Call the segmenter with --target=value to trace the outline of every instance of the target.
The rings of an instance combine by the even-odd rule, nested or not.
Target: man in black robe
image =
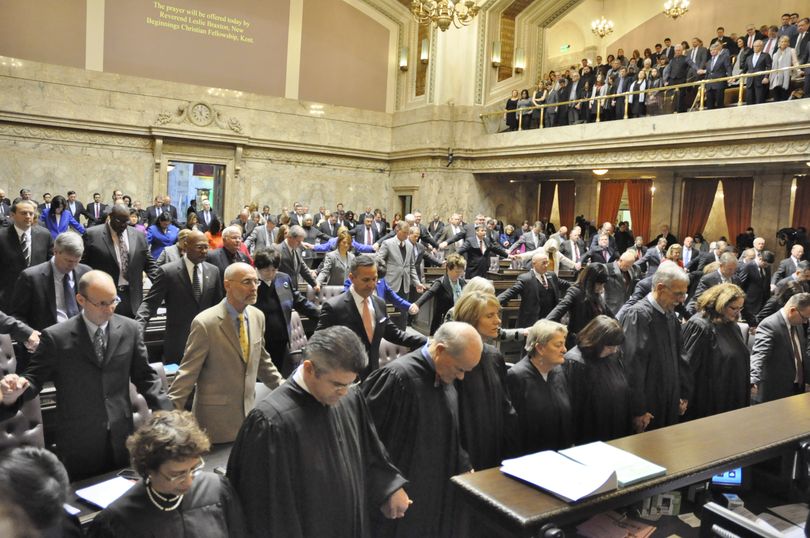
[[[363,383],[363,390],[381,439],[390,453],[393,462],[409,479],[408,492],[415,502],[404,518],[390,521],[375,517],[372,524],[375,538],[396,537],[436,537],[449,538],[454,536],[454,493],[449,479],[454,475],[472,470],[469,459],[461,444],[458,421],[458,396],[452,381],[460,380],[479,363],[482,352],[482,341],[477,331],[467,323],[449,322],[440,327],[425,347],[403,356],[372,373]]]
[[[689,280],[685,272],[672,261],[664,261],[652,277],[652,291],[644,298],[626,310],[620,321],[625,334],[624,355],[630,378],[632,393],[633,428],[636,432],[668,426],[677,423],[680,417],[686,410],[690,386],[689,367],[681,358],[680,324],[674,313],[675,308],[686,298]]]
[[[358,375],[366,366],[367,357],[360,339],[347,327],[335,326],[315,333],[306,346],[302,363],[289,380],[257,405],[244,422],[230,454],[227,475],[240,497],[251,536],[282,536],[286,538],[323,537],[371,538],[370,516],[379,510],[386,518],[402,518],[411,503],[403,487],[407,482],[391,462],[378,437],[362,394],[355,386]]]

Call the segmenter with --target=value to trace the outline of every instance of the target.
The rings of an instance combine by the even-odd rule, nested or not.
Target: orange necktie
[[[368,305],[368,299],[364,299],[363,301],[362,318],[367,337],[369,342],[373,342],[373,333],[372,318],[370,309]]]

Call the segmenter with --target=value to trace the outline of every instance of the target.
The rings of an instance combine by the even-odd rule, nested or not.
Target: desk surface
[[[504,475],[496,468],[454,477],[452,481],[461,489],[464,501],[503,528],[527,533],[549,521],[564,524],[613,507],[626,505],[658,492],[671,490],[706,479],[725,470],[767,459],[795,442],[810,436],[810,393],[808,393],[615,440],[608,443],[667,468],[666,475],[570,505],[557,498]]]

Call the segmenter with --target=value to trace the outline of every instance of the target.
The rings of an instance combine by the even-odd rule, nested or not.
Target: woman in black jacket
[[[565,344],[570,348],[576,344],[576,334],[598,315],[614,316],[604,301],[604,288],[608,275],[605,265],[598,263],[591,263],[581,271],[575,284],[569,288],[564,297],[545,318],[550,320],[560,322],[566,313],[568,316],[568,337]]]

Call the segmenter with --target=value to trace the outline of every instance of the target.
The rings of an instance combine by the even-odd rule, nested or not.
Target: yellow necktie
[[[249,357],[249,346],[247,330],[244,315],[240,313],[238,314],[239,328],[239,338],[243,361],[247,364]]]

